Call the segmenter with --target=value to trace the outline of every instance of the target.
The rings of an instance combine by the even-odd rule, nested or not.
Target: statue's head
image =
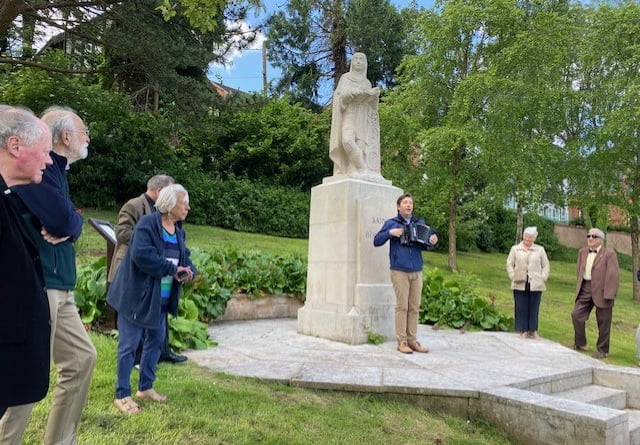
[[[352,57],[350,64],[350,71],[359,73],[366,74],[367,68],[367,59],[365,53],[356,52]]]

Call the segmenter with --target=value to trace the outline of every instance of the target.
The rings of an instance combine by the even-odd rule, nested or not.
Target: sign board
[[[113,226],[109,221],[101,220],[93,218],[89,218],[88,221],[100,234],[107,242],[113,244],[115,247],[116,239],[115,230]]]
[[[113,254],[115,250],[116,242],[116,238],[114,226],[108,221],[93,218],[89,218],[88,221],[91,226],[95,228],[98,232],[107,242],[107,273],[109,272],[111,264]]]

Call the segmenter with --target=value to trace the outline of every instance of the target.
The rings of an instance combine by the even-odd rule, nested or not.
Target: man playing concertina
[[[403,235],[409,228],[412,223],[427,227],[424,220],[413,217],[413,197],[409,194],[403,194],[397,200],[398,215],[394,218],[386,220],[379,232],[375,235],[373,243],[377,248],[390,240],[389,256],[390,260],[391,278],[396,297],[395,320],[395,327],[398,344],[397,350],[408,355],[414,351],[424,353],[430,351],[417,341],[417,335],[418,317],[423,283],[422,276],[423,263],[422,251],[434,248],[438,241],[438,234],[431,229],[426,234],[426,244],[403,240]]]

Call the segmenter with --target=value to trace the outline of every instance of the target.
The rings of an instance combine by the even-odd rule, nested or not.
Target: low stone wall
[[[255,299],[252,299],[246,295],[242,294],[236,294],[228,301],[224,315],[216,318],[216,321],[224,321],[247,320],[274,318],[296,318],[298,309],[303,306],[303,302],[295,298],[285,296],[271,295]]]
[[[583,227],[569,226],[567,225],[555,224],[554,231],[561,245],[573,248],[580,248],[587,245],[586,239],[587,229]],[[627,255],[631,255],[631,243],[630,234],[625,232],[619,232],[611,231],[607,233],[607,247],[612,248],[618,252]]]

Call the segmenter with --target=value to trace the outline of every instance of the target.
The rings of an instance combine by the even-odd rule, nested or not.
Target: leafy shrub
[[[227,252],[235,266],[234,281],[237,286],[236,292],[246,294],[251,298],[259,298],[267,294],[286,294],[304,300],[304,295],[306,284],[306,261],[298,256],[283,257],[278,255],[269,255],[258,251],[242,252],[231,250]]]
[[[231,297],[233,285],[232,276],[229,271],[229,263],[225,259],[224,255],[216,255],[194,249],[191,253],[191,259],[196,267],[198,272],[194,280],[183,285],[183,292],[180,300],[191,301],[197,312],[197,318],[202,321],[207,323],[213,320],[225,312],[227,302]]]
[[[419,316],[419,322],[455,328],[468,328],[473,327],[485,330],[497,330],[506,331],[510,330],[513,324],[512,318],[501,314],[489,299],[476,296],[474,291],[477,281],[476,276],[455,274],[447,278],[437,267],[422,276],[424,282],[421,309]]]
[[[387,339],[384,335],[375,332],[369,331],[367,334],[367,340],[369,344],[379,345],[380,344],[385,343],[383,342]]]
[[[106,267],[107,261],[106,257],[101,257],[97,261],[78,267],[76,287],[74,291],[74,298],[81,317],[82,322],[87,325],[91,325],[98,321],[106,312],[107,308],[106,297]]]
[[[225,178],[213,177],[202,172],[194,172],[184,175],[179,174],[175,177],[180,179],[189,192],[191,209],[188,220],[195,224],[204,224],[244,232],[265,234],[269,235],[304,238],[308,236],[308,225],[310,198],[310,193],[301,191],[294,188],[230,176]]]
[[[306,281],[306,260],[298,256],[283,256],[267,254],[257,251],[243,252],[232,249],[218,249],[213,252],[205,252],[194,249],[191,253],[191,258],[198,271],[195,279],[184,284],[179,304],[177,317],[169,317],[170,345],[177,350],[188,348],[201,349],[213,344],[209,338],[206,325],[225,313],[227,302],[233,293],[245,293],[254,299],[269,294],[281,294],[304,300]],[[84,324],[96,326],[106,312],[106,256],[79,268],[78,277],[75,293],[77,306]]]
[[[208,325],[198,320],[198,310],[195,303],[191,299],[181,298],[179,302],[178,317],[169,316],[169,321],[170,343],[172,348],[180,351],[188,348],[195,349],[205,349],[213,345],[217,345],[217,342],[210,340],[208,333]]]

